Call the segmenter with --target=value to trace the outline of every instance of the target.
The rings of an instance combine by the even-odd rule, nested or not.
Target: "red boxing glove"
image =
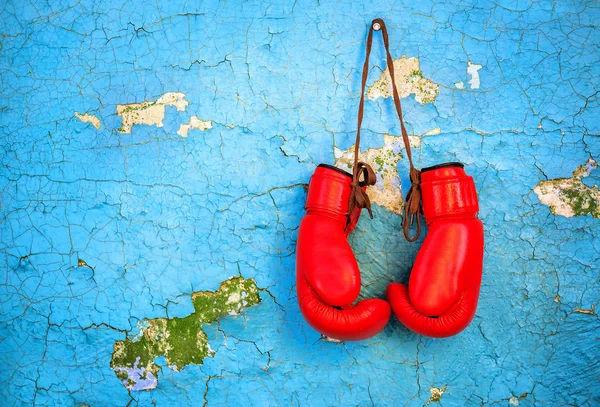
[[[477,218],[478,202],[473,179],[466,174],[461,163],[447,163],[421,170],[421,184],[423,211],[428,227],[428,233],[417,256],[410,276],[408,288],[403,284],[391,283],[387,289],[387,297],[394,313],[400,322],[413,331],[422,335],[433,337],[446,337],[454,335],[465,329],[474,317],[478,301],[482,272],[484,236],[482,222]]]
[[[361,283],[360,272],[354,255],[347,241],[347,236],[355,226],[360,214],[360,208],[355,208],[352,214],[348,213],[352,176],[347,172],[322,163],[317,168],[310,181],[305,209],[307,213],[301,222],[297,240],[296,277],[298,300],[301,311],[310,326],[322,334],[335,339],[349,341],[366,339],[379,333],[387,324],[391,313],[389,305],[384,299],[366,299],[352,305],[359,295]]]

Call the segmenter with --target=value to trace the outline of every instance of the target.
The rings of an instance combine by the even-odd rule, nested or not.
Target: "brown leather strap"
[[[373,20],[369,31],[366,46],[366,56],[363,68],[361,91],[361,96],[358,113],[358,122],[355,149],[352,188],[349,205],[350,214],[355,206],[367,209],[372,219],[371,202],[361,185],[374,185],[376,181],[375,173],[367,163],[357,161],[360,149],[360,131],[364,113],[364,97],[369,67],[369,58],[372,46],[373,32],[376,28],[381,30],[387,57],[387,64],[392,86],[393,101],[400,121],[402,136],[410,166],[410,173],[411,185],[406,198],[404,216],[402,224],[405,238],[411,242],[415,241],[419,236],[421,228],[420,214],[421,210],[420,171],[414,168],[408,134],[404,125],[401,105],[395,81],[393,61],[389,49],[389,39],[386,26],[382,19],[378,18]],[[409,236],[409,229],[416,219],[417,223],[415,236]],[[363,174],[363,183],[359,179],[361,174]]]
[[[364,97],[369,65],[369,58],[372,46],[373,29],[372,25],[368,35],[366,50],[366,56],[363,68],[361,91],[361,95],[358,112],[358,121],[355,145],[354,156],[353,177],[351,185],[352,189],[349,200],[349,213],[352,213],[355,207],[364,208],[368,210],[370,218],[373,219],[370,200],[366,192],[362,187],[360,180],[360,174],[364,175],[362,184],[367,186],[376,184],[376,177],[375,173],[370,165],[364,162],[359,162],[360,142],[360,136],[361,126],[364,114]]]

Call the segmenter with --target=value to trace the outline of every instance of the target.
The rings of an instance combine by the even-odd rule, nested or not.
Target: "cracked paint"
[[[157,127],[163,127],[163,120],[165,116],[165,106],[174,106],[179,111],[185,111],[189,103],[185,98],[185,94],[180,92],[170,92],[163,95],[155,101],[145,101],[141,103],[121,104],[116,106],[117,115],[122,117],[122,125],[118,132],[125,133],[131,133],[132,127],[137,124],[149,125],[153,125]]]
[[[391,6],[389,1],[288,2],[262,1],[24,1],[5,0],[0,8],[0,263],[0,356],[5,374],[0,376],[1,405],[16,406],[397,406],[422,407],[436,390],[447,386],[440,401],[428,406],[600,406],[600,319],[594,308],[599,302],[600,218],[554,215],[532,190],[539,183],[570,178],[573,170],[600,154],[598,2],[584,1],[455,2],[426,0]],[[381,334],[362,342],[329,342],[306,324],[298,308],[295,283],[295,248],[309,180],[318,163],[334,164],[353,142],[368,24],[376,17],[384,18],[389,29],[391,53],[397,60],[406,126],[421,142],[413,152],[418,167],[460,160],[476,183],[486,242],[482,286],[476,317],[460,335],[442,340],[415,336],[393,317]],[[422,241],[407,243],[401,233],[400,190],[409,183],[406,156],[392,164],[382,152],[392,144],[401,157],[400,130],[390,95],[381,33],[375,32],[361,144],[374,167],[381,166],[378,183],[398,181],[395,203],[373,205],[374,220],[363,214],[349,240],[361,272],[361,298],[384,298],[389,281],[407,282]],[[201,291],[214,293],[229,275],[255,280],[262,304],[242,310],[228,308],[212,323],[194,326],[194,338],[166,328],[197,313],[191,295]],[[575,183],[584,197],[599,182],[597,169]],[[210,130],[191,129],[192,115],[213,125]],[[126,360],[110,368],[119,342]],[[73,115],[95,115],[100,128]],[[478,90],[468,70],[471,62],[480,78]],[[186,363],[199,357],[198,337],[206,355],[200,363]],[[222,301],[243,302],[242,295],[229,294]],[[190,124],[187,138],[177,133]]]
[[[549,206],[550,210],[553,214],[569,217],[590,215],[596,218],[600,218],[600,191],[597,185],[589,187],[584,184],[582,179],[589,176],[598,166],[595,160],[590,158],[585,165],[577,167],[570,178],[560,178],[544,181],[535,186],[534,191],[543,205]]]
[[[111,367],[126,388],[133,391],[154,389],[158,384],[157,375],[161,368],[153,360],[160,356],[164,356],[170,369],[178,372],[190,364],[202,364],[205,357],[212,357],[215,353],[208,344],[208,338],[202,328],[206,324],[210,324],[227,315],[238,315],[243,309],[261,303],[255,280],[236,277],[223,282],[216,292],[203,291],[192,293],[191,298],[195,312],[185,317],[169,319],[164,318],[145,320],[139,334],[125,340],[116,342],[111,363]]]
[[[414,93],[416,101],[422,104],[431,103],[435,100],[439,92],[439,85],[428,79],[424,78],[420,68],[419,59],[414,57],[408,58],[404,56],[394,61],[394,69],[395,81],[400,99]],[[374,100],[378,98],[388,98],[392,96],[391,80],[389,71],[387,68],[376,82],[368,88],[367,95],[369,99]]]

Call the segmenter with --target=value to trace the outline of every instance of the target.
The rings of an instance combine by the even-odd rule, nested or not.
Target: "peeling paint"
[[[597,185],[589,187],[582,182],[582,178],[589,176],[598,166],[595,160],[590,158],[585,165],[579,166],[573,173],[572,178],[561,178],[540,182],[534,189],[534,191],[542,203],[548,206],[553,214],[560,215],[568,218],[575,216],[591,215],[596,218],[600,218],[600,191]]]
[[[244,308],[258,304],[261,300],[254,280],[235,277],[222,283],[216,292],[201,291],[193,293],[191,298],[195,311],[187,317],[168,319],[162,318],[146,320],[138,326],[140,330],[139,334],[115,343],[111,363],[111,367],[124,386],[133,391],[154,389],[158,383],[156,378],[160,368],[153,360],[160,356],[165,356],[169,368],[178,372],[189,364],[202,364],[204,358],[213,356],[214,352],[210,347],[202,325],[211,323],[226,315],[238,315]]]
[[[475,5],[441,0],[394,3],[387,1],[294,2],[172,1],[5,1],[2,8],[0,113],[0,259],[2,263],[0,353],[5,372],[0,389],[0,405],[47,406],[390,406],[422,407],[431,396],[430,387],[448,385],[440,401],[429,406],[533,406],[599,406],[600,319],[595,311],[600,290],[600,219],[592,216],[556,217],[532,190],[540,182],[571,176],[574,169],[600,154],[598,2],[479,2]],[[333,163],[335,142],[355,129],[367,24],[381,10],[388,25],[393,56],[419,56],[419,66],[402,80],[406,124],[422,143],[414,152],[417,166],[460,160],[475,181],[485,230],[484,278],[474,321],[458,336],[443,340],[424,338],[408,331],[393,316],[382,333],[365,342],[330,343],[304,321],[297,304],[294,254],[310,176],[319,162]],[[363,215],[349,241],[361,270],[361,298],[384,298],[389,281],[407,282],[421,243],[406,243],[399,228],[400,215],[374,204],[375,220]],[[209,287],[211,291],[232,274],[256,278],[262,303],[247,310],[227,309],[223,317],[201,328],[211,344],[204,351],[215,356],[179,369],[177,349],[198,353],[203,334],[183,336],[160,322],[207,312],[194,310],[190,293]],[[398,125],[390,98],[366,101],[365,148],[383,147],[383,134]],[[150,105],[171,91],[185,93],[186,111],[164,105],[164,119],[136,125],[130,117],[128,135],[116,105]],[[372,56],[371,86],[387,66],[380,32],[376,32]],[[207,132],[189,129],[187,140],[177,133],[193,114],[214,126]],[[418,90],[419,73],[440,87],[433,103],[419,104],[431,96]],[[158,372],[149,372],[148,351],[140,343],[156,345]],[[110,367],[117,342],[122,342],[127,363]],[[479,65],[479,89],[471,89],[468,61]],[[75,111],[99,118],[100,130],[74,116]],[[408,177],[406,156],[397,166],[402,182]],[[591,189],[598,179],[598,169],[582,182]]]
[[[101,125],[101,123],[98,117],[87,113],[83,114],[79,114],[76,110],[74,116],[82,122],[85,123],[89,123],[93,125],[96,129],[100,129]]]
[[[163,95],[155,101],[145,101],[141,103],[124,104],[120,104],[116,106],[117,113],[122,119],[122,125],[118,132],[125,133],[131,133],[132,126],[137,124],[154,125],[157,127],[163,127],[163,121],[165,114],[165,106],[174,106],[179,111],[185,111],[189,103],[185,98],[185,94],[178,92],[170,92]]]
[[[474,64],[469,61],[468,60],[467,74],[471,76],[471,78],[469,82],[471,89],[478,89],[480,86],[480,77],[478,72],[482,67],[482,65],[476,64]]]
[[[442,388],[432,388],[429,390],[431,394],[430,398],[428,400],[425,405],[429,405],[432,402],[440,402],[441,399],[445,391],[447,386],[443,386]]]
[[[367,188],[367,193],[372,203],[382,206],[395,213],[400,215],[404,206],[402,191],[400,180],[396,165],[403,156],[403,152],[404,146],[402,137],[384,134],[384,145],[380,148],[369,149],[359,153],[359,160],[369,163],[377,175],[377,181],[375,185]],[[351,172],[354,161],[354,144],[348,150],[341,150],[336,147],[334,150],[335,166]],[[412,147],[418,148],[420,144],[420,137],[416,136],[409,136],[409,140]]]
[[[423,136],[430,136],[437,135],[441,134],[442,131],[441,128],[438,127],[431,130],[430,130],[423,134]],[[411,145],[412,147],[412,143],[411,141]]]
[[[89,266],[86,261],[82,259],[78,259],[78,267],[89,267]]]
[[[414,57],[410,58],[404,56],[393,61],[395,80],[400,99],[414,93],[416,101],[422,104],[434,102],[439,92],[439,85],[430,80],[423,77],[420,67],[419,59]],[[392,96],[391,79],[387,67],[380,77],[368,90],[367,94],[369,99],[374,100],[380,97],[387,98]]]
[[[177,132],[177,133],[183,137],[187,137],[190,130],[193,129],[197,129],[201,131],[205,131],[212,128],[212,121],[209,120],[207,121],[200,120],[197,116],[191,116],[189,124],[181,124]]]
[[[583,309],[580,307],[577,308],[572,312],[579,313],[590,315],[596,315],[595,311],[595,307],[593,304],[590,309]]]
[[[158,379],[155,375],[156,372],[147,371],[145,367],[139,367],[140,356],[138,356],[135,361],[133,367],[129,368],[121,367],[115,367],[114,369],[118,377],[122,379],[124,386],[129,390],[135,391],[155,389],[158,383]]]

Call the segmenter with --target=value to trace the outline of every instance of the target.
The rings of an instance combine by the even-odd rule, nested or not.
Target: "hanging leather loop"
[[[363,68],[361,90],[361,95],[358,112],[358,121],[355,145],[354,148],[354,160],[353,171],[352,188],[349,200],[349,213],[352,213],[355,207],[364,208],[368,210],[370,218],[373,219],[370,200],[366,192],[362,187],[360,180],[360,174],[364,175],[362,184],[367,186],[376,184],[376,176],[374,171],[370,165],[364,162],[359,162],[360,142],[361,129],[364,113],[364,97],[369,65],[369,58],[372,46],[373,29],[372,25],[368,35],[366,50],[366,56]]]
[[[360,146],[360,133],[364,112],[364,98],[369,66],[369,59],[372,47],[373,31],[381,30],[387,58],[387,64],[391,82],[393,99],[397,114],[400,122],[402,137],[410,167],[410,175],[411,185],[407,193],[402,226],[405,238],[410,242],[417,240],[420,234],[421,226],[420,216],[421,208],[420,171],[415,168],[413,164],[410,142],[403,120],[403,114],[395,80],[393,61],[389,49],[389,39],[386,25],[381,18],[373,19],[368,35],[366,46],[366,56],[363,68],[360,100],[358,114],[358,122],[355,147],[352,187],[349,204],[350,214],[355,207],[366,208],[372,219],[371,202],[361,185],[375,185],[376,177],[372,168],[366,163],[358,161]],[[409,229],[414,223],[416,219],[416,233],[410,237]],[[363,183],[359,182],[361,173],[363,177]]]

